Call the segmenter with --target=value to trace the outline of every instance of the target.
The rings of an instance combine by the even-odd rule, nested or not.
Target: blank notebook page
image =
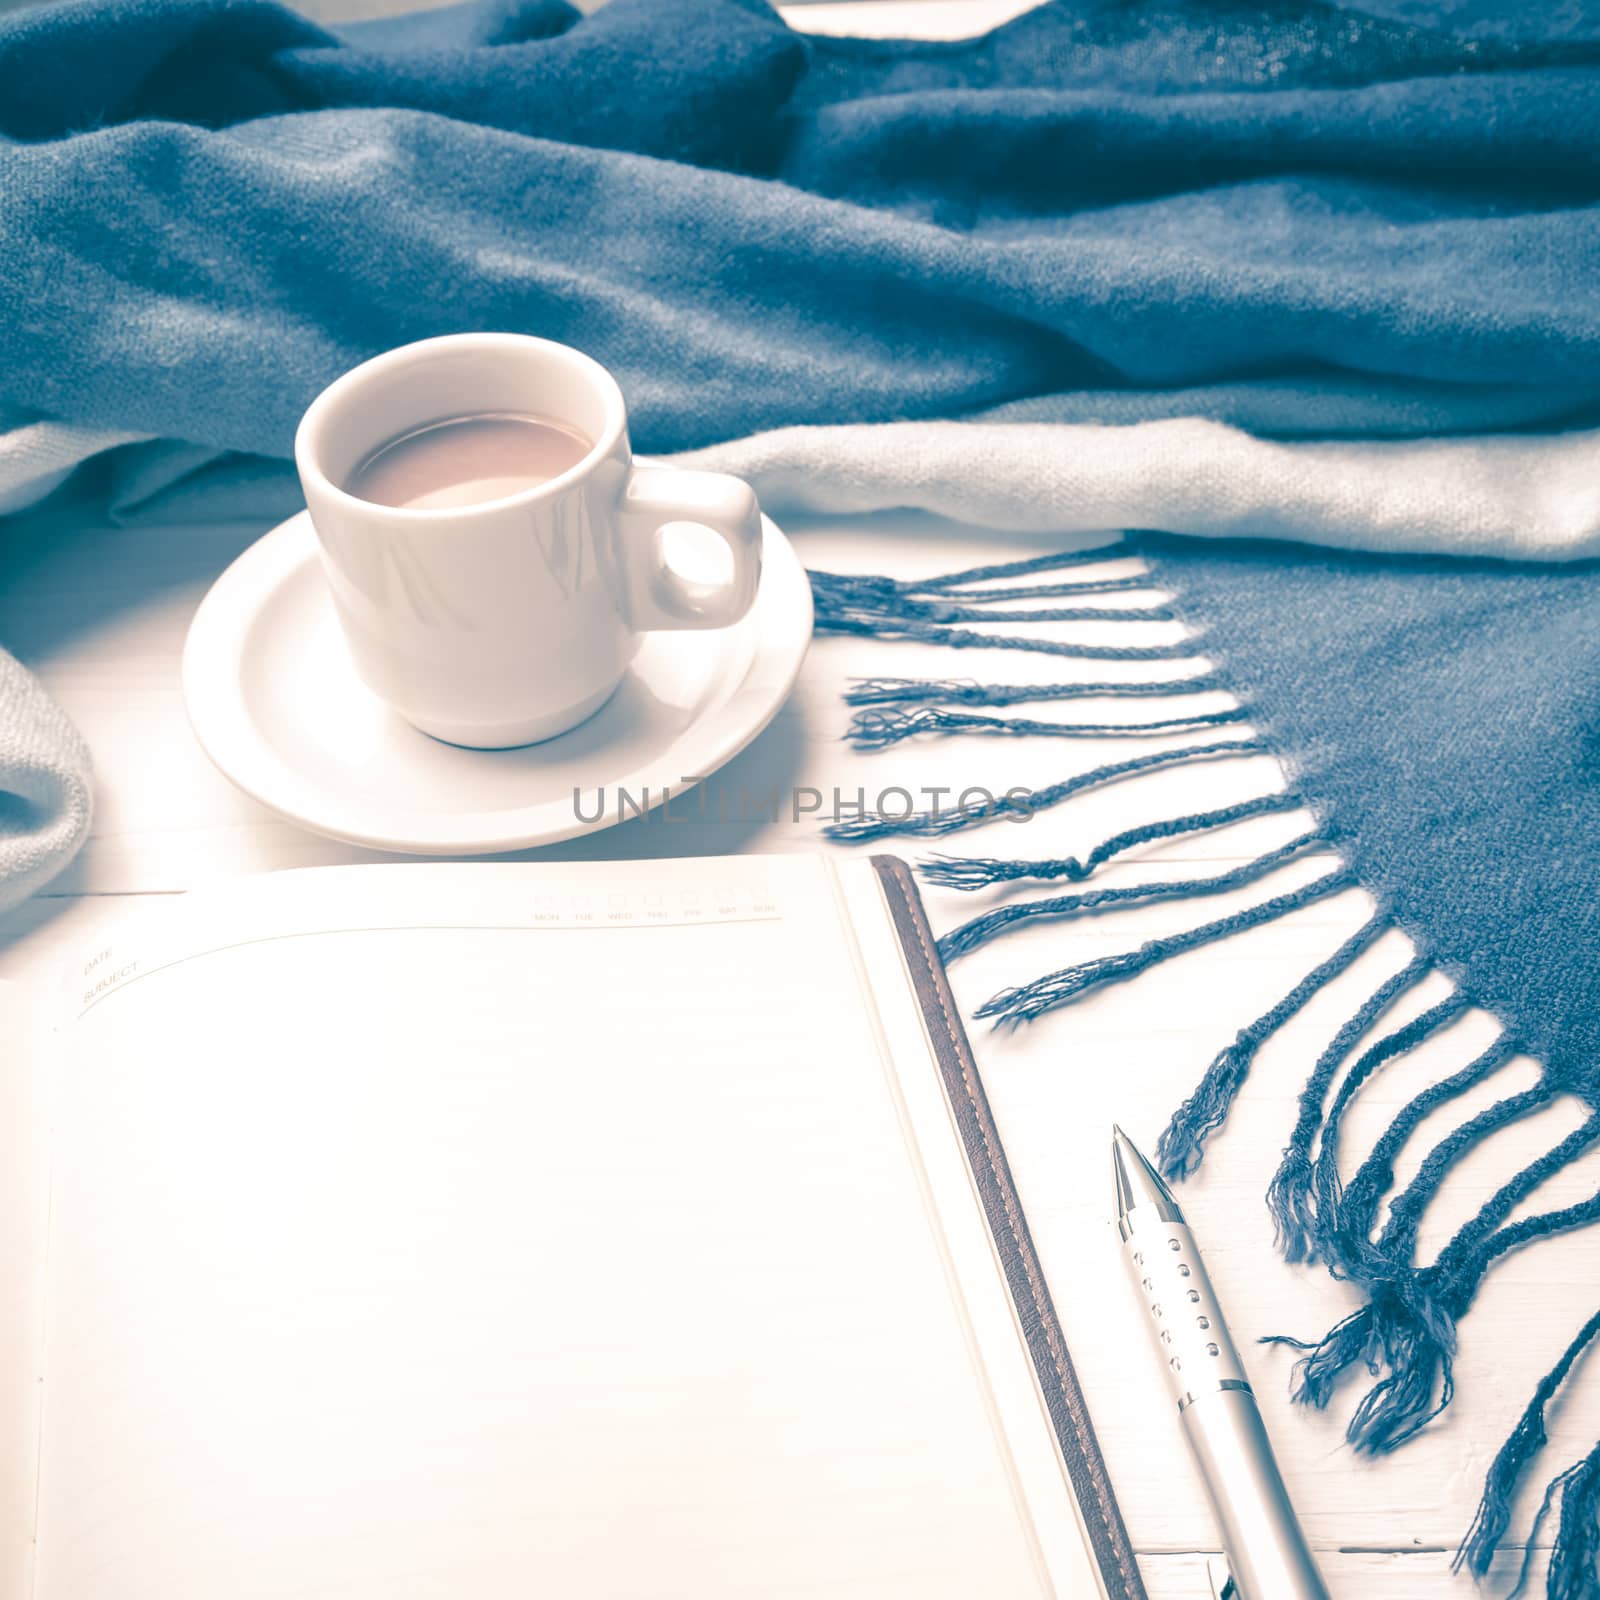
[[[277,874],[176,909],[165,929],[107,948],[102,985],[76,984],[61,1086],[50,1251],[37,1600],[511,1600],[515,1597],[1010,1597],[1053,1593],[963,1311],[829,870],[819,858],[710,863],[390,867]]]

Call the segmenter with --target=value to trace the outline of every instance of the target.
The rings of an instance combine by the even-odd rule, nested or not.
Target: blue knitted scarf
[[[1528,38],[1394,22],[1310,0],[1057,1],[978,41],[948,44],[802,39],[758,0],[613,0],[585,21],[559,0],[497,0],[329,32],[269,0],[71,0],[0,19],[0,417],[36,416],[282,458],[311,396],[356,361],[408,340],[469,328],[523,329],[579,345],[620,375],[640,450],[674,452],[780,425],[980,414],[1078,421],[1206,414],[1274,435],[1457,432],[1600,415],[1600,304],[1591,287],[1600,237],[1600,38],[1538,6]]]
[[[674,450],[786,424],[983,415],[1078,421],[1204,414],[1277,435],[1426,433],[1573,422],[1600,413],[1600,43],[1577,9],[1391,3],[1392,18],[1307,0],[1055,3],[971,44],[801,40],[759,0],[615,0],[586,21],[558,0],[502,0],[330,32],[267,0],[77,0],[0,21],[0,421],[59,423],[281,458],[316,389],[378,348],[466,327],[516,328],[580,344],[620,374],[642,450]],[[925,869],[946,885],[1066,880],[1069,892],[998,907],[945,936],[949,961],[1017,922],[1240,887],[1319,847],[1337,853],[1320,878],[1190,932],[1018,982],[979,1013],[1014,1025],[1157,962],[1361,882],[1380,913],[1209,1064],[1161,1142],[1168,1172],[1193,1171],[1267,1037],[1393,923],[1420,954],[1353,1015],[1313,1069],[1268,1198],[1287,1255],[1317,1258],[1367,1290],[1367,1305],[1303,1352],[1298,1392],[1320,1406],[1353,1368],[1376,1373],[1349,1426],[1358,1449],[1392,1449],[1448,1404],[1457,1325],[1497,1259],[1540,1236],[1600,1218],[1600,1200],[1508,1221],[1541,1179],[1600,1138],[1600,930],[1592,843],[1600,834],[1600,653],[1596,572],[1350,557],[1279,547],[1198,548],[1152,539],[1143,548],[1201,642],[1242,709],[1174,717],[1159,729],[1204,737],[1123,760],[1028,797],[1031,809],[1168,766],[1275,750],[1291,775],[1289,792],[1125,831],[1080,861],[947,858]],[[1083,645],[986,631],[1021,594],[1069,620],[1107,591],[1064,558],[919,582],[814,575],[822,628],[1078,658],[1188,656],[1193,646]],[[1019,687],[946,679],[866,682],[854,691],[862,742],[962,735],[979,761],[1008,737],[1071,738],[1071,700],[1140,686]],[[1580,1096],[1594,1116],[1495,1195],[1434,1261],[1418,1261],[1417,1222],[1453,1163],[1473,1143],[1562,1093]],[[1373,1076],[1475,1002],[1502,1019],[1502,1039],[1404,1109],[1347,1183],[1337,1171],[1340,1119]],[[1209,881],[1099,888],[1095,869],[1132,845],[1304,803],[1316,820],[1301,840]],[[1543,1413],[1600,1320],[1579,1328],[1494,1465],[1463,1559],[1480,1571],[1507,1530],[1509,1495],[1543,1439]],[[1551,1595],[1596,1595],[1600,1449],[1563,1473]],[[1503,1095],[1437,1146],[1391,1198],[1395,1158],[1434,1107],[1494,1077],[1515,1050],[1544,1064],[1536,1087]],[[1012,801],[972,811],[839,824],[838,837],[974,838]],[[1453,997],[1383,1033],[1384,1012],[1434,968],[1456,980]]]

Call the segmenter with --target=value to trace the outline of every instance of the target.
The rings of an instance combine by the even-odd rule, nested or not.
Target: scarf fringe
[[[986,797],[977,805],[912,812],[897,818],[874,812],[828,824],[823,831],[828,837],[843,842],[865,842],[893,836],[936,836],[1001,819],[1025,822],[1038,812],[1077,795],[1139,774],[1190,763],[1266,753],[1268,746],[1259,738],[1246,738],[1156,751],[1099,767],[1035,791],[1016,787],[997,794],[991,789],[975,787],[964,792]]]
[[[1492,1078],[1518,1051],[1504,1031],[1469,1064],[1412,1096],[1345,1184],[1337,1161],[1346,1111],[1383,1067],[1456,1024],[1472,1003],[1458,990],[1374,1039],[1382,1020],[1433,972],[1420,954],[1389,976],[1346,1018],[1309,1073],[1288,1143],[1266,1193],[1280,1251],[1291,1261],[1315,1261],[1364,1290],[1367,1301],[1314,1341],[1278,1335],[1262,1341],[1298,1350],[1290,1387],[1296,1400],[1324,1409],[1358,1365],[1373,1380],[1350,1414],[1345,1436],[1358,1453],[1387,1453],[1424,1428],[1452,1402],[1458,1324],[1494,1260],[1534,1240],[1600,1220],[1600,1196],[1510,1223],[1511,1212],[1549,1177],[1600,1140],[1600,1112],[1506,1182],[1426,1267],[1415,1261],[1420,1222],[1457,1160],[1496,1131],[1552,1102],[1560,1088],[1547,1078],[1491,1104],[1435,1143],[1402,1191],[1393,1195],[1397,1156],[1434,1110]],[[979,711],[1029,703],[1177,698],[1228,689],[1199,659],[1196,638],[1154,645],[1085,644],[977,631],[955,623],[1173,621],[1165,603],[1002,610],[1023,600],[1067,600],[1152,589],[1148,575],[1075,580],[1070,569],[1135,552],[1124,544],[914,580],[813,574],[818,630],[1091,660],[1189,661],[1166,681],[998,684],[962,677],[857,679],[844,698],[856,711],[847,734],[859,749],[884,749],[918,736],[1151,737],[1249,723],[1246,705],[1138,720],[1060,722]],[[1009,1029],[1179,955],[1282,917],[1355,886],[1354,875],[1344,865],[1239,912],[1122,953],[1086,960],[994,994],[974,1015]],[[1391,926],[1380,912],[1219,1052],[1161,1134],[1156,1154],[1166,1176],[1182,1180],[1200,1165],[1208,1138],[1223,1126],[1263,1044],[1366,953]],[[1269,753],[1271,746],[1245,728],[1240,737],[1153,752],[1100,766],[1037,791],[970,789],[983,803],[897,816],[865,815],[826,827],[839,842],[941,835],[995,821],[1021,821],[1077,795],[1176,766]],[[1216,876],[1087,890],[991,907],[943,936],[939,953],[951,962],[1020,925],[1092,915],[1103,909],[1209,895],[1245,886],[1331,843],[1317,828]],[[1304,806],[1292,788],[1233,804],[1123,829],[1079,856],[1043,860],[934,856],[918,864],[924,882],[967,893],[1021,880],[1081,882],[1131,848]],[[1600,1331],[1597,1311],[1543,1381],[1489,1470],[1477,1514],[1455,1560],[1482,1577],[1509,1528],[1513,1492],[1546,1439],[1546,1407]],[[1550,1600],[1600,1600],[1600,1445],[1550,1483],[1529,1538],[1528,1555],[1559,1499],[1559,1520],[1547,1579]],[[1390,1196],[1387,1220],[1376,1226],[1383,1197]],[[1066,573],[1032,585],[1016,579]]]
[[[950,648],[1002,649],[1090,660],[1163,660],[1194,656],[1193,637],[1164,644],[1102,645],[975,632],[950,624],[979,621],[991,624],[1058,622],[1114,623],[1176,621],[1175,613],[1165,603],[1126,607],[1083,605],[1054,608],[995,609],[999,605],[1025,599],[1083,597],[1147,590],[1152,586],[1146,574],[1028,586],[971,587],[983,579],[1021,576],[1104,560],[1120,548],[1112,548],[973,569],[936,578],[897,580],[883,576],[810,572],[816,631],[918,641]]]
[[[1555,1092],[1545,1080],[1533,1088],[1500,1100],[1461,1125],[1431,1150],[1411,1183],[1390,1201],[1389,1217],[1373,1247],[1380,1259],[1411,1258],[1422,1216],[1456,1159],[1495,1131],[1551,1102]],[[1348,1236],[1351,1246],[1370,1237],[1372,1215],[1364,1203],[1360,1211],[1352,1211],[1340,1233]],[[1514,1053],[1510,1041],[1503,1037],[1484,1055],[1498,1067]],[[1359,1255],[1352,1250],[1332,1265],[1343,1265],[1346,1276],[1359,1277],[1362,1263]],[[1357,1231],[1365,1221],[1365,1234]]]
[[[1275,919],[1352,887],[1354,880],[1347,869],[1341,866],[1308,884],[1216,921],[1174,936],[1149,941],[1132,951],[1082,962],[1020,986],[999,991],[975,1011],[975,1017],[991,1020],[996,1027],[1016,1027],[1108,983],[1124,981],[1167,959]]]
[[[969,920],[937,941],[941,959],[948,963],[1020,924],[1037,919],[1064,919],[1101,909],[1215,894],[1245,885],[1312,851],[1326,846],[1313,831],[1234,869],[1208,878],[1178,880],[1091,890],[1076,894],[1003,905]]]
[[[1214,1058],[1193,1093],[1175,1113],[1157,1143],[1157,1159],[1165,1176],[1180,1181],[1199,1167],[1207,1138],[1223,1123],[1252,1066],[1257,1052],[1269,1037],[1301,1011],[1314,995],[1345,970],[1386,931],[1387,922],[1376,915],[1266,1013],[1236,1035],[1235,1039]]]
[[[931,622],[907,618],[896,620],[884,615],[857,611],[847,608],[826,610],[819,604],[815,622],[816,631],[864,635],[886,639],[909,640],[955,649],[970,648],[999,649],[1087,660],[1159,661],[1188,658],[1195,654],[1193,639],[1141,646],[1101,645],[979,633]]]
[[[1083,881],[1108,860],[1136,845],[1218,828],[1253,817],[1298,809],[1304,804],[1298,796],[1287,790],[1215,810],[1166,819],[1122,831],[1093,848],[1086,856],[1034,861],[936,856],[919,863],[918,871],[927,882],[943,888],[971,891],[1018,879]]]
[[[1358,1454],[1385,1454],[1418,1432],[1444,1410],[1454,1395],[1453,1368],[1457,1314],[1422,1274],[1381,1286],[1366,1304],[1315,1343],[1270,1335],[1263,1343],[1280,1343],[1309,1352],[1297,1362],[1291,1392],[1295,1400],[1324,1410],[1347,1370],[1359,1361],[1377,1381],[1357,1405],[1346,1428],[1346,1438]]]
[[[1032,701],[1054,701],[1093,698],[1152,698],[1223,690],[1224,684],[1211,673],[1154,682],[1112,682],[1011,685],[982,684],[972,679],[913,679],[889,677],[856,679],[843,697],[847,704],[860,705],[942,703],[948,704],[1005,706]]]
[[[1065,570],[1079,566],[1096,564],[1125,557],[1136,552],[1129,541],[1119,534],[1105,544],[1082,550],[1052,553],[1037,557],[979,566],[941,575],[908,580],[874,579],[869,581],[893,585],[908,592],[942,591],[988,581]]]
[[[1363,1084],[1387,1062],[1403,1055],[1454,1023],[1470,1008],[1467,998],[1458,992],[1441,1001],[1365,1051],[1348,1072],[1323,1123],[1313,1175],[1313,1224],[1308,1259],[1321,1258],[1334,1278],[1361,1278],[1371,1255],[1369,1214],[1346,1210],[1337,1159],[1343,1115]],[[1379,1259],[1399,1246],[1402,1237],[1387,1230],[1378,1242]]]
[[[1427,962],[1419,957],[1391,976],[1343,1023],[1319,1058],[1299,1098],[1299,1113],[1279,1166],[1268,1187],[1266,1201],[1279,1251],[1288,1262],[1301,1262],[1316,1259],[1316,1220],[1312,1205],[1312,1144],[1323,1118],[1323,1106],[1329,1086],[1354,1044],[1375,1024],[1401,995],[1411,989],[1427,971]]]
[[[1542,1523],[1557,1492],[1561,1498],[1561,1510],[1547,1575],[1547,1594],[1551,1600],[1595,1600],[1600,1593],[1600,1579],[1595,1575],[1600,1564],[1600,1444],[1587,1457],[1554,1480],[1547,1490],[1536,1525],[1529,1542],[1529,1555]],[[1519,1577],[1519,1588],[1525,1580],[1528,1562],[1525,1556],[1523,1572]]]
[[[993,588],[933,588],[929,586],[903,591],[922,595],[935,594],[952,603],[979,603],[991,601],[1043,598],[1056,598],[1094,594],[1131,592],[1149,587],[1148,581],[1139,575],[1112,579],[1088,580],[1029,586],[1005,586]],[[1043,613],[1031,612],[1028,619],[1040,617]],[[1166,612],[1160,620],[1171,620],[1171,612]],[[1117,611],[1113,615],[1126,616],[1127,612]]]
[[[1547,1444],[1546,1417],[1548,1405],[1578,1359],[1600,1332],[1600,1314],[1598,1310],[1570,1343],[1555,1366],[1540,1381],[1514,1429],[1489,1468],[1475,1518],[1454,1559],[1452,1571],[1465,1567],[1478,1579],[1485,1577],[1510,1526],[1512,1497],[1531,1459]],[[1548,1594],[1561,1600],[1592,1597],[1598,1584],[1593,1535],[1584,1531],[1600,1526],[1600,1476],[1592,1467],[1600,1458],[1600,1445],[1589,1457],[1557,1476],[1547,1489],[1529,1537],[1522,1570],[1508,1600],[1524,1591],[1532,1552],[1556,1493],[1562,1494],[1562,1518],[1551,1559]],[[1575,1526],[1568,1531],[1569,1509]]]
[[[848,586],[819,595],[819,626],[836,627],[842,618],[851,624],[848,631],[861,632],[866,624],[878,621],[892,630],[904,624],[979,621],[995,623],[1035,622],[1174,621],[1175,613],[1167,606],[1116,607],[1082,606],[1012,610],[990,609],[995,601],[1019,597],[1011,591],[953,593],[941,598],[922,598],[901,594],[882,596],[853,592]],[[1061,586],[1058,592],[1094,594],[1140,586],[1117,579],[1103,584]]]
[[[1370,1236],[1379,1202],[1395,1182],[1394,1159],[1417,1126],[1438,1107],[1477,1086],[1510,1060],[1517,1047],[1509,1035],[1503,1033],[1480,1056],[1463,1068],[1419,1093],[1397,1114],[1345,1188],[1341,1203],[1345,1218],[1344,1227]]]
[[[1509,1212],[1555,1172],[1573,1161],[1600,1137],[1600,1115],[1595,1115],[1506,1183],[1453,1238],[1430,1267],[1414,1267],[1409,1250],[1371,1251],[1357,1279],[1370,1294],[1368,1303],[1314,1342],[1276,1335],[1264,1341],[1308,1352],[1296,1363],[1292,1393],[1297,1400],[1325,1408],[1346,1372],[1359,1362],[1378,1380],[1355,1408],[1345,1434],[1358,1453],[1386,1453],[1416,1434],[1447,1407],[1454,1393],[1453,1372],[1456,1326],[1495,1259],[1534,1240],[1600,1219],[1600,1197],[1507,1224]],[[1520,1094],[1485,1113],[1497,1127],[1523,1112]]]
[[[972,587],[972,580],[953,581],[937,579],[901,580],[880,576],[810,571],[812,590],[821,608],[830,612],[842,609],[868,614],[880,613],[891,619],[956,620],[954,613],[964,608],[1022,599],[1057,598],[1137,592],[1152,587],[1146,575],[1136,574],[1107,578],[1069,580],[1045,585]],[[1020,620],[1069,620],[1051,617],[1048,611],[1029,611]],[[1171,610],[1163,606],[1161,620],[1172,620]],[[1010,575],[1027,572],[1027,564],[1019,564]],[[1000,569],[990,569],[990,576],[1002,576]],[[1090,611],[1091,621],[1102,613]]]
[[[1140,723],[1060,723],[1021,718],[1005,718],[926,707],[910,711],[865,710],[855,714],[847,735],[857,749],[880,749],[921,734],[977,733],[1015,737],[1150,737],[1242,722],[1248,714],[1240,707]]]

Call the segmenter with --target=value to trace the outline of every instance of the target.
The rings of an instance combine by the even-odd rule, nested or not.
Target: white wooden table
[[[1365,898],[1355,891],[1098,993],[1011,1036],[975,1034],[991,1098],[1151,1594],[1161,1600],[1208,1595],[1203,1559],[1217,1541],[1121,1274],[1109,1211],[1107,1136],[1114,1118],[1147,1148],[1218,1047],[1284,993],[1366,915]],[[39,672],[91,743],[99,773],[97,824],[82,857],[48,891],[0,920],[0,978],[38,979],[138,900],[261,869],[383,859],[303,832],[241,795],[206,762],[188,729],[179,692],[179,657],[187,622],[210,582],[263,528],[257,524],[124,531],[101,526],[90,506],[66,504],[0,526],[0,640]],[[1288,1355],[1262,1348],[1248,1358],[1296,1502],[1336,1595],[1407,1599],[1469,1590],[1449,1574],[1450,1556],[1472,1517],[1484,1469],[1541,1375],[1600,1298],[1600,1229],[1502,1261],[1463,1325],[1455,1405],[1421,1437],[1392,1458],[1359,1461],[1342,1442],[1343,1423],[1363,1386],[1353,1379],[1326,1415],[1287,1403]],[[1183,1196],[1243,1346],[1269,1331],[1318,1335],[1356,1300],[1318,1268],[1289,1268],[1274,1255],[1262,1195],[1293,1120],[1296,1095],[1316,1054],[1358,999],[1406,957],[1405,941],[1391,934],[1263,1050],[1233,1117]],[[826,637],[815,642],[794,698],[764,735],[714,781],[732,794],[863,787],[1043,783],[1143,748],[1129,741],[941,740],[859,755],[839,740],[848,719],[839,692],[849,676],[952,674],[1017,681],[1017,658],[975,651],[953,661],[923,647]],[[1274,784],[1271,764],[1262,759],[1193,767],[1083,797],[1020,828],[1002,824],[942,841],[952,853],[1049,856],[1081,851],[1129,823],[1243,798]],[[958,992],[969,1009],[995,989],[1096,953],[1123,949],[1265,897],[1261,890],[1118,912],[1005,937],[953,968]],[[801,557],[814,568],[935,572],[1063,547],[1048,538],[1000,538],[910,515],[791,525]],[[635,822],[549,852],[563,858],[814,849],[822,842],[812,819],[738,822]],[[1505,1133],[1453,1173],[1422,1237],[1431,1251],[1514,1169],[1578,1121],[1577,1107],[1559,1104]],[[1416,1088],[1469,1057],[1493,1027],[1478,1016],[1384,1072],[1353,1105],[1343,1145],[1347,1171]],[[1297,818],[1275,817],[1138,851],[1102,871],[1108,884],[1212,872],[1294,836]],[[1009,0],[872,0],[807,8],[809,25],[884,30],[956,32],[1021,7]],[[1552,1416],[1552,1442],[1519,1506],[1516,1535],[1525,1533],[1540,1487],[1600,1437],[1600,1396],[1573,1395]],[[1532,1209],[1595,1192],[1599,1155],[1545,1186]],[[986,903],[947,894],[928,897],[939,928]],[[1436,1136],[1491,1097],[1480,1095],[1426,1125]],[[1532,1075],[1526,1062],[1496,1079],[1495,1097]],[[1316,873],[1310,860],[1271,880],[1274,890]],[[1491,1590],[1504,1593],[1520,1553],[1506,1553]],[[1059,677],[1100,671],[1101,664],[1063,662]],[[1422,1154],[1413,1145],[1400,1168],[1403,1183]],[[1171,637],[1172,624],[1147,624],[1150,637]]]
[[[1161,1598],[1207,1594],[1202,1556],[1216,1541],[1121,1275],[1108,1210],[1107,1129],[1116,1118],[1147,1148],[1216,1048],[1281,994],[1364,915],[1363,897],[1352,893],[1101,992],[1010,1037],[975,1033],[990,1093],[1151,1592]],[[379,859],[288,825],[236,791],[205,760],[187,727],[177,681],[185,625],[210,581],[262,528],[252,525],[113,531],[70,507],[11,523],[0,536],[0,638],[38,671],[87,736],[99,767],[98,821],[84,854],[48,891],[0,920],[0,977],[41,978],[137,900],[265,868]],[[1266,1349],[1249,1358],[1293,1492],[1338,1596],[1447,1593],[1449,1554],[1471,1517],[1483,1469],[1538,1377],[1594,1304],[1600,1236],[1577,1235],[1504,1262],[1464,1324],[1456,1405],[1423,1437],[1385,1461],[1357,1461],[1339,1439],[1356,1383],[1327,1415],[1305,1414],[1283,1399],[1289,1359]],[[1404,942],[1392,935],[1265,1049],[1230,1123],[1183,1194],[1242,1342],[1269,1331],[1321,1332],[1353,1299],[1318,1269],[1289,1268],[1275,1258],[1261,1196],[1293,1118],[1295,1095],[1314,1056],[1358,996],[1403,958]],[[818,789],[1045,782],[1143,747],[1129,742],[942,740],[860,755],[839,741],[847,719],[839,691],[851,675],[948,670],[924,647],[825,637],[815,642],[794,699],[765,734],[715,780],[737,816],[740,796]],[[1238,799],[1271,782],[1264,759],[1202,766],[1083,797],[1018,829],[1004,823],[942,841],[952,853],[1050,856],[1084,849],[1130,822]],[[1133,910],[1002,938],[953,969],[968,1008],[1005,983],[1181,928],[1261,896],[1261,891]],[[930,573],[1051,548],[1051,540],[1001,539],[911,516],[794,525],[790,531],[810,566]],[[550,851],[566,858],[813,849],[821,842],[814,821],[635,822]],[[1292,835],[1296,819],[1282,816],[1144,850],[1102,871],[1106,883],[1213,872]],[[1489,1031],[1482,1018],[1381,1076],[1353,1107],[1345,1149],[1357,1160],[1400,1102]],[[1554,1107],[1461,1168],[1440,1203],[1458,1221],[1533,1148],[1576,1121],[1573,1107]],[[1578,1402],[1558,1411],[1546,1477],[1587,1449],[1600,1429],[1600,1406]],[[1004,681],[1018,663],[998,652],[965,652],[959,672]],[[929,897],[940,927],[977,906],[949,893]],[[1593,1161],[1541,1197],[1593,1190]],[[1425,1231],[1425,1248],[1445,1236],[1438,1222]],[[1311,861],[1273,883],[1312,875]]]

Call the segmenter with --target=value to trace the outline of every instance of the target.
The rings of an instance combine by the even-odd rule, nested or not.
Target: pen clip
[[[1209,1557],[1207,1561],[1207,1569],[1213,1600],[1237,1600],[1238,1593],[1237,1588],[1223,1560],[1219,1557]]]

